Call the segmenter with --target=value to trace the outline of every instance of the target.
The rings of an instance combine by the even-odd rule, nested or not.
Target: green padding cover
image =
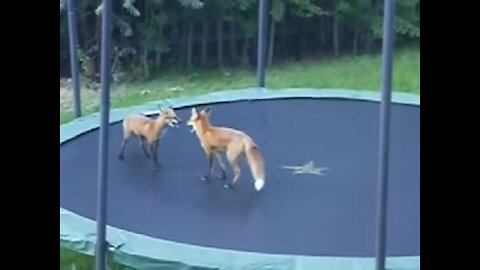
[[[299,270],[303,269],[326,270],[375,270],[375,257],[334,257],[277,255],[229,250],[204,247],[157,239],[123,230],[115,227],[107,226],[107,240],[116,260],[121,263],[139,269],[170,269],[174,270],[203,269],[248,270],[252,269],[269,270]],[[121,121],[126,115],[133,113],[142,113],[151,114],[156,113],[157,105],[166,102],[174,108],[211,103],[282,98],[333,98],[352,99],[370,101],[380,101],[380,96],[378,92],[337,89],[292,89],[272,90],[261,88],[224,91],[192,97],[187,97],[151,102],[138,106],[110,110],[110,123]],[[83,217],[60,207],[60,242],[61,246],[83,253],[93,255],[95,251],[96,233],[96,222]],[[60,144],[90,130],[98,128],[99,124],[99,114],[93,114],[75,120],[60,126]],[[386,261],[386,269],[399,270],[415,270],[420,269],[420,256],[407,256],[403,257],[388,257]],[[420,105],[420,99],[418,95],[394,92],[392,96],[392,102],[409,105]]]

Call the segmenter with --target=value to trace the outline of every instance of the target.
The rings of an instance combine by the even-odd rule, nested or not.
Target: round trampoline
[[[266,163],[267,178],[264,190],[256,193],[251,182],[251,174],[244,159],[241,163],[242,174],[236,189],[224,189],[222,180],[214,178],[207,182],[200,181],[207,168],[207,161],[196,136],[184,125],[177,129],[169,129],[160,140],[158,158],[162,166],[155,172],[137,142],[126,145],[124,161],[116,158],[122,138],[121,119],[131,113],[156,114],[157,101],[136,107],[112,110],[109,137],[107,240],[117,260],[139,269],[359,269],[375,269],[375,237],[379,115],[379,93],[363,91],[302,89],[269,90],[247,89],[214,93],[192,98],[181,98],[168,101],[182,119],[189,119],[191,106],[199,108],[208,105],[212,110],[211,120],[213,124],[233,127],[247,132],[258,144]],[[420,137],[419,98],[415,95],[394,93],[391,116],[391,128],[386,265],[388,269],[420,269]],[[86,253],[94,253],[98,159],[98,115],[91,115],[61,126],[60,137],[60,239],[62,245]],[[227,165],[228,181],[232,176],[231,168]]]

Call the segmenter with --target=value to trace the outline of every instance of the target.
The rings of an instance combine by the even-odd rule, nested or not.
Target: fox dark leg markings
[[[220,178],[223,180],[227,179],[226,178],[226,168],[225,163],[224,163],[220,154],[221,153],[216,153],[215,156],[218,163],[220,167],[221,171]]]
[[[150,152],[152,159],[152,163],[156,171],[161,165],[158,161],[158,140],[150,144]]]
[[[145,144],[146,144],[146,140],[145,137],[141,136],[139,137],[140,141],[140,145],[143,151],[147,158],[150,158],[151,157],[150,154],[149,154]]]
[[[230,189],[234,187],[236,185],[241,173],[240,166],[239,168],[238,162],[239,156],[231,153],[234,153],[232,152],[227,152],[227,156],[230,164],[233,170],[234,174],[234,176],[231,182],[232,183],[225,183],[224,187],[228,189]]]
[[[119,159],[122,160],[124,159],[124,150],[129,139],[129,137],[123,139],[122,140],[119,153],[118,156]]]
[[[205,181],[209,180],[211,175],[213,162],[213,154],[209,153],[207,153],[207,161],[208,165],[207,172],[201,179],[203,180],[201,181]]]

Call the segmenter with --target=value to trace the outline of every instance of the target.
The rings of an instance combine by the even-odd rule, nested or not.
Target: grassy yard
[[[317,88],[343,88],[373,90],[379,89],[381,77],[381,56],[370,56],[348,57],[334,60],[312,60],[299,63],[291,63],[273,67],[267,71],[266,83],[269,88],[306,87]],[[199,71],[188,74],[180,74],[173,72],[161,74],[154,80],[142,83],[115,85],[111,91],[111,103],[113,107],[122,107],[134,105],[163,98],[199,94],[214,91],[251,87],[255,86],[256,78],[255,71],[234,69],[221,72],[217,71]],[[394,91],[420,93],[420,53],[418,48],[398,51],[395,56],[393,85]],[[94,258],[79,254],[60,248],[60,263],[63,269],[94,269]],[[71,91],[61,87],[60,100],[60,123],[64,123],[73,119],[71,104]],[[82,89],[82,106],[84,114],[88,114],[98,111],[99,105],[98,92]],[[111,264],[111,269],[128,269],[115,264]]]
[[[322,88],[345,88],[375,90],[380,87],[380,72],[381,56],[370,56],[348,57],[335,60],[312,60],[299,63],[292,63],[276,66],[267,71],[266,83],[269,88],[303,87]],[[131,83],[113,86],[111,92],[111,103],[113,107],[125,107],[163,98],[188,95],[194,95],[213,91],[253,87],[256,83],[256,75],[254,70],[231,69],[223,72],[215,71],[200,71],[187,74],[179,74],[175,72],[169,72],[161,74],[155,80],[141,83]],[[394,75],[394,90],[401,91],[420,93],[420,54],[418,49],[407,49],[397,53],[395,58]],[[60,124],[73,119],[71,104],[71,91],[61,87],[60,100]],[[99,107],[98,92],[82,88],[82,107],[85,114],[89,114],[98,111]]]

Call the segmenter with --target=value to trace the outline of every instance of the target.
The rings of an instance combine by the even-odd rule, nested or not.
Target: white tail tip
[[[256,190],[259,191],[262,189],[263,189],[265,183],[264,179],[259,179],[255,181],[254,185]]]

